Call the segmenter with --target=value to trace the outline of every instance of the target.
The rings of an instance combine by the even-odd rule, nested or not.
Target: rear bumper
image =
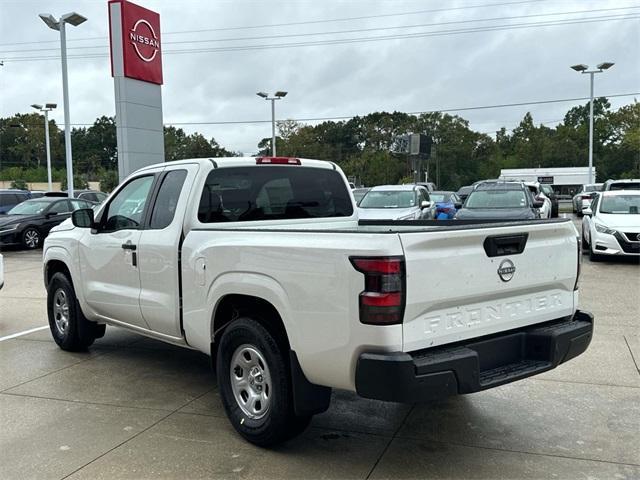
[[[544,324],[511,331],[456,344],[408,353],[403,352],[383,353],[363,353],[359,358],[356,370],[356,391],[361,397],[398,402],[417,402],[433,400],[451,395],[477,392],[544,372],[583,353],[590,343],[593,331],[593,314],[578,310],[572,318],[558,319]]]

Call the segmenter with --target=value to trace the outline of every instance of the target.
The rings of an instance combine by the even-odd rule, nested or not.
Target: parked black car
[[[510,182],[493,181],[479,184],[469,195],[463,206],[458,204],[459,209],[454,218],[458,220],[502,220],[506,221],[517,220],[528,220],[540,218],[539,208],[543,207],[543,202],[535,201],[528,188],[520,182]]]
[[[41,197],[41,198],[24,201],[10,210],[7,215],[0,217],[0,247],[11,245],[21,245],[30,250],[41,246],[42,242],[52,228],[70,217],[72,211],[81,208],[91,208],[96,203],[78,199],[70,199],[55,197]]]
[[[27,191],[23,190],[11,189],[2,189],[0,192],[0,215],[5,214],[14,207],[19,204],[31,198],[31,193]]]

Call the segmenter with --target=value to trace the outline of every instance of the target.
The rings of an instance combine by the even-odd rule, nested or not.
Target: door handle
[[[127,250],[131,250],[133,251],[137,250],[137,246],[129,242],[121,245],[123,249]]]

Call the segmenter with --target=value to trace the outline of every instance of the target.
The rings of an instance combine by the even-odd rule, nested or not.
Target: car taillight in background
[[[376,325],[390,325],[402,323],[405,306],[405,261],[403,256],[395,256],[391,257],[350,257],[351,262],[356,270],[364,274],[365,284],[364,289],[359,296],[359,311],[361,323]]]
[[[256,164],[259,165],[301,165],[301,161],[297,158],[287,157],[256,157]]]

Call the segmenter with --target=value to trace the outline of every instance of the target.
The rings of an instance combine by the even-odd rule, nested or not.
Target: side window
[[[167,172],[163,180],[156,199],[151,216],[150,225],[150,229],[163,229],[170,225],[174,218],[177,205],[184,182],[187,174],[187,170],[175,170]]]
[[[91,201],[97,201],[97,197],[94,193],[90,192],[86,193],[84,193],[79,196],[80,199]]]
[[[66,200],[62,201],[56,202],[52,206],[49,211],[49,213],[55,213],[59,214],[68,213],[71,211],[69,204],[70,203]]]
[[[74,200],[70,200],[72,208],[72,212],[78,209],[91,208],[91,205],[83,200],[73,199]]]
[[[117,194],[108,205],[106,213],[103,217],[102,231],[106,231],[111,232],[124,229],[137,229],[140,227],[154,177],[151,175],[139,177],[131,181],[121,190]]]

